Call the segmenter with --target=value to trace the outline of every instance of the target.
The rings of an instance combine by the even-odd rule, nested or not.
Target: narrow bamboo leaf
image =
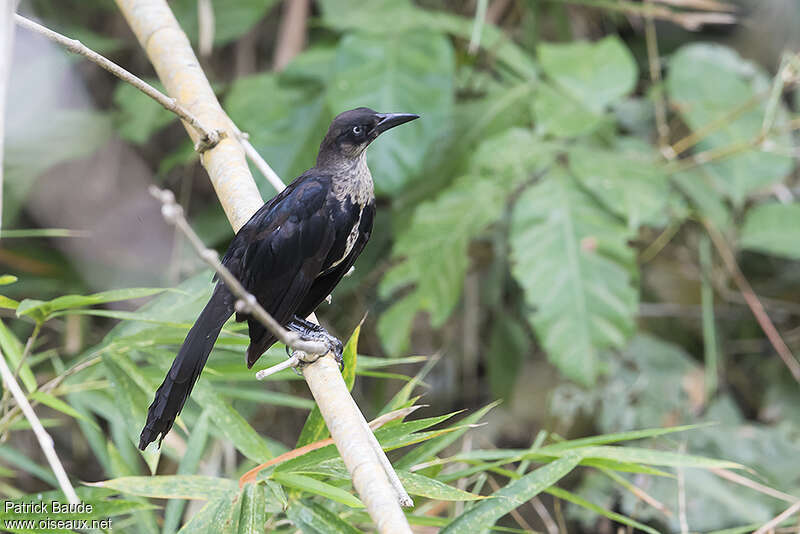
[[[213,500],[228,496],[231,491],[238,493],[238,486],[233,480],[215,477],[196,475],[167,475],[165,476],[142,476],[124,477],[88,484],[90,486],[112,489],[122,493],[157,498],[168,498]]]
[[[357,534],[360,532],[348,522],[341,519],[335,514],[321,505],[309,501],[295,500],[287,510],[287,514],[290,520],[305,534]]]
[[[383,408],[379,414],[382,415],[406,406],[413,392],[416,388],[433,368],[438,360],[438,357],[431,357],[417,373],[414,378],[404,385]]]
[[[180,460],[177,471],[177,475],[189,475],[196,472],[204,451],[208,435],[209,425],[209,416],[207,411],[203,411],[200,417],[192,429],[186,445],[186,453]],[[174,499],[167,503],[164,514],[164,522],[162,534],[170,534],[177,530],[186,504],[184,500]]]
[[[12,465],[17,469],[27,472],[54,487],[58,487],[58,482],[50,469],[35,462],[27,456],[16,449],[6,445],[0,445],[0,459],[3,459],[7,465]]]
[[[19,304],[19,302],[6,296],[0,295],[0,308],[7,309],[16,310]]]
[[[96,425],[95,422],[76,410],[71,406],[62,400],[48,393],[40,391],[36,391],[29,396],[30,400],[37,401],[51,408],[77,419],[81,419],[91,424]]]
[[[594,446],[564,451],[540,449],[525,455],[525,459],[538,460],[555,457],[562,457],[574,450],[579,451],[586,460],[599,459],[621,462],[677,467],[717,468],[740,469],[745,468],[740,464],[733,462],[680,453],[626,446]]]
[[[358,355],[357,352],[358,341],[363,320],[354,330],[343,351],[343,365],[342,376],[349,390],[352,390],[354,384],[356,372]]]
[[[28,299],[22,301],[17,310],[17,315],[33,316],[37,314],[42,314],[46,317],[54,312],[62,310],[125,300],[141,298],[154,295],[166,290],[162,288],[130,288],[108,291],[85,296],[79,295],[65,295],[49,301],[40,301]]]
[[[596,513],[612,520],[641,530],[650,534],[660,534],[658,531],[650,527],[621,514],[609,511],[586,500],[579,496],[555,486],[552,486],[544,491],[555,497],[575,504],[588,509]]]
[[[314,478],[294,473],[277,472],[273,474],[272,479],[288,487],[324,497],[352,508],[360,508],[364,506],[359,499],[347,491]]]
[[[555,450],[563,450],[594,445],[602,445],[620,442],[651,438],[672,433],[681,432],[709,426],[709,424],[693,424],[680,426],[637,430],[575,439],[552,444],[541,447],[537,450],[540,452],[544,450],[550,451]]]
[[[398,471],[397,473],[404,487],[409,494],[421,496],[437,500],[452,501],[465,501],[478,500],[485,497],[464,491],[434,479],[419,474],[406,471]]]
[[[470,510],[457,518],[449,525],[442,530],[440,534],[469,534],[482,531],[492,526],[498,519],[553,485],[576,467],[581,459],[581,454],[576,452],[570,452],[566,456],[533,471],[511,482],[496,492],[489,498],[478,503]]]
[[[241,507],[240,495],[238,489],[229,489],[211,500],[180,529],[179,534],[228,534],[238,529]]]
[[[3,357],[7,358],[10,369],[14,370],[19,367],[23,352],[23,345],[11,331],[6,326],[4,322],[0,321],[0,349],[2,349]],[[32,392],[37,389],[37,383],[34,375],[27,362],[24,362],[20,368],[19,376],[28,392]]]
[[[309,410],[313,409],[315,405],[313,400],[289,394],[266,390],[260,383],[252,387],[242,386],[229,386],[222,384],[218,384],[214,386],[215,391],[227,397],[255,402],[261,404],[268,404],[277,406]]]
[[[212,421],[232,442],[241,453],[258,464],[263,463],[274,456],[266,443],[251,425],[218,394],[213,390],[209,384],[201,379],[195,386],[193,393],[193,398],[208,411]]]
[[[413,449],[394,464],[396,468],[403,469],[409,469],[418,463],[430,460],[440,451],[455,441],[460,437],[469,429],[468,425],[476,423],[490,410],[499,404],[500,401],[495,401],[466,417],[456,423],[459,429],[430,440],[420,446]]]
[[[241,517],[239,523],[238,534],[263,534],[266,520],[266,512],[264,486],[261,482],[254,484],[248,484],[241,490]]]

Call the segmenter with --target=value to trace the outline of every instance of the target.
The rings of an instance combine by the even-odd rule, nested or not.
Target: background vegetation
[[[383,137],[368,153],[380,203],[374,236],[355,269],[320,310],[322,320],[345,340],[367,314],[348,346],[348,363],[357,376],[353,392],[368,418],[417,402],[429,405],[405,422],[394,421],[378,432],[417,504],[410,517],[420,531],[479,532],[497,522],[501,529],[614,533],[620,525],[632,532],[750,532],[795,502],[800,494],[800,376],[794,352],[800,348],[798,130],[800,126],[800,7],[794,2],[483,1],[317,0],[304,24],[289,29],[306,37],[306,47],[287,64],[273,69],[284,11],[276,0],[214,2],[213,33],[199,32],[197,0],[169,2],[192,41],[212,44],[201,60],[228,114],[285,181],[311,166],[322,134],[335,113],[357,106],[417,113],[424,118]],[[114,480],[79,490],[117,530],[139,532],[264,531],[349,532],[369,525],[332,445],[262,471],[258,483],[239,489],[235,479],[257,464],[325,436],[314,415],[305,386],[289,371],[261,385],[241,362],[247,340],[240,326],[229,323],[178,424],[158,452],[139,453],[134,446],[151,396],[210,291],[210,276],[179,236],[162,222],[145,186],[152,181],[175,190],[205,242],[224,250],[232,233],[184,131],[173,116],[133,88],[18,29],[9,92],[0,269],[4,275],[0,347],[54,438],[61,458],[74,481]],[[149,79],[155,74],[112,2],[23,1],[20,9]],[[2,395],[0,494],[19,500],[54,487],[54,479],[14,401]],[[278,347],[262,359],[264,367],[284,357]],[[265,199],[275,194],[265,179],[258,184]],[[664,428],[700,424],[677,434]],[[494,493],[506,499],[473,499]]]

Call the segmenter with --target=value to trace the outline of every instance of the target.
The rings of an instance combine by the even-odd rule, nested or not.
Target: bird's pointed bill
[[[419,118],[420,115],[403,113],[389,113],[385,114],[377,114],[379,121],[374,130],[375,134],[378,135],[392,128]]]

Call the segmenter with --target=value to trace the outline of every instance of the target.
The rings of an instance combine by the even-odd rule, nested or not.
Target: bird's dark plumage
[[[381,132],[419,117],[409,114],[381,114],[367,108],[358,108],[342,113],[334,119],[320,147],[316,166],[304,173],[256,212],[234,237],[222,262],[270,314],[283,325],[293,328],[325,299],[351,267],[370,237],[375,211],[372,177],[366,164],[366,148]],[[141,449],[168,432],[201,372],[225,321],[233,314],[235,299],[222,282],[218,282],[211,298],[187,336],[150,407],[139,445]],[[237,321],[248,321],[250,340],[246,360],[249,368],[277,339],[256,320],[237,313]]]

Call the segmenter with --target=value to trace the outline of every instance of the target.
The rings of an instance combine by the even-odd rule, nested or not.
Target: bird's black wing
[[[326,204],[331,186],[331,176],[306,173],[296,180],[286,192],[257,212],[236,236],[224,260],[244,286],[279,323],[286,324],[293,316],[319,274],[334,240],[334,230]],[[249,318],[251,344],[246,354],[249,368],[274,341],[261,325]]]
[[[371,236],[375,211],[374,200],[365,205],[361,213],[356,241],[346,258],[331,268],[323,267],[323,271],[316,279],[302,302],[297,309],[296,314],[302,318],[308,317],[326,297],[330,294],[341,279],[350,269],[362,251]],[[337,259],[328,257],[326,263]],[[332,250],[332,255],[336,253]]]

